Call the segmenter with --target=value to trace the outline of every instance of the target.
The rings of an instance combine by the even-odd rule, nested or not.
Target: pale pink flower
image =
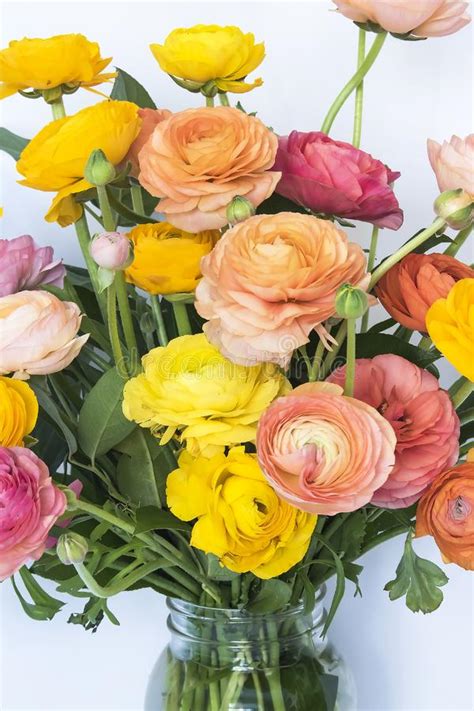
[[[437,180],[440,191],[461,189],[474,196],[474,133],[463,139],[453,135],[449,141],[444,141],[441,145],[430,138],[427,143],[429,159]]]
[[[123,233],[117,232],[104,232],[95,236],[90,244],[90,253],[96,264],[104,269],[116,271],[125,269],[131,263],[131,243],[127,236]]]
[[[52,247],[39,247],[30,235],[24,235],[11,239],[0,239],[0,297],[5,296],[24,290],[32,290],[44,285],[52,285],[62,288],[66,272],[61,260],[54,260]]]

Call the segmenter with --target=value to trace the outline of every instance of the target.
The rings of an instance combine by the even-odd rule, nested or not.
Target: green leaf
[[[272,195],[261,203],[257,209],[257,214],[275,214],[281,212],[294,212],[308,214],[309,210],[303,206],[296,203],[285,197],[274,192]]]
[[[117,468],[117,485],[122,494],[128,497],[132,503],[142,506],[154,506],[160,508],[165,496],[166,477],[169,472],[177,466],[175,460],[168,461],[167,457],[169,450],[165,450],[149,432],[137,427],[127,438],[118,444],[116,448],[123,453]]]
[[[110,96],[111,99],[127,101],[133,102],[141,108],[149,108],[156,109],[156,106],[149,94],[141,84],[129,74],[123,70],[117,67],[117,75]]]
[[[345,519],[344,523],[339,529],[331,538],[331,546],[346,560],[352,560],[359,557],[366,531],[366,516],[363,510],[359,510],[352,513]]]
[[[32,434],[38,441],[32,448],[36,455],[46,463],[52,475],[55,473],[67,458],[68,452],[68,447],[64,438],[58,432],[57,428],[53,426],[46,417],[40,417]]]
[[[90,457],[91,461],[95,462],[96,457],[106,453],[123,440],[136,428],[136,424],[126,419],[122,411],[124,381],[118,372],[116,368],[110,368],[99,380],[86,397],[79,416],[78,433],[79,444],[86,455]]]
[[[55,401],[49,392],[45,388],[45,379],[40,376],[31,376],[29,383],[36,395],[40,407],[49,418],[58,428],[65,438],[69,451],[69,456],[72,456],[77,450],[77,443],[76,436],[72,429],[74,423],[67,421],[60,411]]]
[[[64,603],[51,597],[44,591],[26,568],[20,569],[20,575],[33,601],[29,602],[24,598],[17,585],[14,576],[11,577],[11,582],[17,597],[25,613],[32,619],[39,621],[51,620],[63,606]]]
[[[298,572],[298,575],[301,580],[303,584],[303,599],[304,613],[309,614],[313,611],[315,604],[315,596],[316,594],[315,589],[308,576],[307,572],[303,569]]]
[[[431,613],[439,607],[443,599],[443,593],[439,588],[443,586],[448,582],[448,578],[442,570],[432,562],[417,556],[413,549],[412,542],[412,532],[410,531],[407,536],[404,547],[404,553],[396,571],[396,578],[386,584],[384,589],[389,592],[390,599],[395,600],[406,595],[406,606],[414,612]]]
[[[9,131],[9,130],[1,126],[0,131],[0,149],[10,155],[16,162],[19,158],[21,153],[29,142],[29,140],[19,136]]]
[[[136,523],[135,534],[143,533],[154,530],[179,530],[188,532],[192,529],[188,523],[177,518],[169,511],[152,506],[145,506],[138,509],[136,515]]]
[[[372,327],[368,329],[367,333],[375,333],[382,332],[396,325],[398,323],[392,318],[388,318],[378,323],[373,325]]]
[[[379,333],[370,332],[362,334],[358,334],[356,338],[356,358],[371,358],[379,354],[386,353],[390,353],[401,356],[422,368],[426,368],[432,364],[441,357],[440,352],[436,349],[425,350],[400,339],[393,335]]]
[[[253,613],[270,613],[275,612],[285,607],[290,600],[292,591],[290,586],[280,579],[275,578],[267,580],[264,580],[259,591],[253,599],[247,604],[247,609]]]
[[[209,578],[216,581],[226,582],[230,582],[239,576],[239,574],[232,571],[227,568],[220,563],[218,557],[212,554],[206,554],[206,560],[208,569],[207,573]]]
[[[121,217],[125,218],[127,224],[129,225],[158,223],[159,221],[148,215],[139,214],[119,200],[110,192],[109,197],[110,203],[112,207]],[[158,204],[158,200],[156,199],[155,208]]]

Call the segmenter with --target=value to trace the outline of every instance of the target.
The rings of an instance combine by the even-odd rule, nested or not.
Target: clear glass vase
[[[352,711],[357,708],[353,678],[341,657],[327,639],[321,637],[326,612],[322,604],[324,591],[320,591],[314,611],[307,615],[301,605],[276,614],[251,614],[245,611],[209,608],[173,599],[167,601],[170,612],[167,623],[171,633],[171,641],[159,658],[151,675],[146,694],[145,711]]]

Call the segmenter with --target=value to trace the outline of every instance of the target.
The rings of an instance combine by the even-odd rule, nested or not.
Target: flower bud
[[[92,257],[98,266],[108,270],[119,271],[129,267],[133,260],[133,252],[131,242],[125,234],[118,232],[105,232],[95,236],[90,244],[89,250]]]
[[[444,220],[452,228],[458,230],[468,227],[474,220],[474,197],[462,189],[448,190],[440,194],[434,203],[434,209],[436,214]]]
[[[46,103],[51,104],[55,103],[61,99],[63,94],[61,86],[57,86],[50,89],[45,89],[41,91],[41,92]]]
[[[356,319],[362,317],[368,309],[368,301],[367,294],[361,289],[350,284],[343,284],[338,290],[336,295],[335,306],[336,312],[341,318],[352,319]]]
[[[101,149],[95,149],[90,155],[85,167],[84,175],[86,180],[94,186],[105,186],[114,180],[116,176],[116,172],[115,168]]]
[[[245,197],[238,195],[237,194],[229,204],[226,211],[226,215],[227,219],[230,224],[236,224],[245,220],[255,215],[256,211],[255,206]]]
[[[59,559],[64,565],[70,565],[79,563],[83,563],[88,552],[88,543],[86,539],[79,534],[72,532],[68,532],[61,535],[57,543],[56,552]]]

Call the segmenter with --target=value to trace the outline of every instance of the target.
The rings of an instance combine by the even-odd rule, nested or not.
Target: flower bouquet
[[[474,136],[428,143],[428,153],[441,193],[435,202],[433,219],[382,262],[376,258],[380,230],[400,230],[404,218],[393,188],[399,174],[360,148],[364,81],[385,41],[411,41],[453,33],[469,22],[463,2],[412,3],[335,0],[339,12],[359,26],[357,69],[330,107],[320,130],[283,136],[230,97],[251,91],[263,82],[247,78],[264,59],[264,45],[236,27],[200,26],[177,30],[151,49],[158,65],[182,89],[202,98],[204,105],[177,112],[156,106],[144,87],[123,70],[111,71],[97,44],[78,34],[16,41],[0,52],[1,97],[17,93],[49,103],[53,120],[29,140],[1,128],[0,147],[15,159],[22,185],[54,194],[45,219],[75,229],[86,267],[65,264],[27,235],[0,241],[0,580],[9,579],[27,616],[49,621],[64,607],[66,594],[82,605],[68,620],[94,632],[105,618],[117,625],[112,597],[144,586],[169,597],[171,640],[149,685],[146,707],[165,711],[247,709],[355,709],[350,677],[325,637],[349,581],[359,593],[360,556],[394,536],[406,536],[401,561],[386,589],[393,600],[404,596],[411,611],[432,612],[441,604],[447,577],[437,565],[416,555],[414,537],[433,535],[445,561],[474,570],[474,321],[474,270],[455,257],[471,233],[474,217]],[[351,144],[330,136],[335,116],[355,94],[354,130]],[[66,96],[82,89],[99,95],[104,82],[114,82],[109,96],[69,116]],[[436,362],[445,357],[460,374],[448,392],[440,386]],[[349,236],[355,220],[372,225],[369,255]],[[382,321],[371,323],[368,310],[379,301],[387,312]],[[322,600],[326,582],[335,577],[334,593],[324,610]],[[42,578],[58,584],[54,596],[44,589]]]

